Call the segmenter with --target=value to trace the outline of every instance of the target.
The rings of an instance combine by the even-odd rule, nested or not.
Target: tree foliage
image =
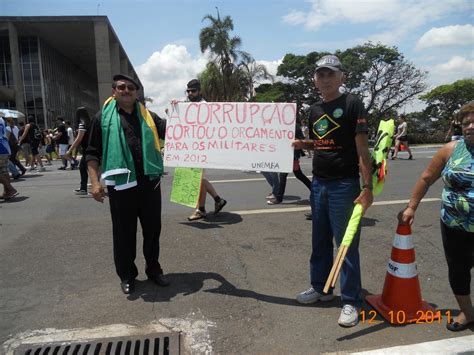
[[[346,73],[345,90],[356,94],[362,98],[369,113],[369,120],[373,120],[391,113],[417,97],[426,87],[425,83],[426,73],[409,63],[396,47],[388,47],[384,45],[369,43],[342,51],[336,50],[335,54],[340,58]],[[320,100],[319,92],[315,89],[313,80],[315,64],[320,58],[330,53],[324,52],[311,52],[306,55],[287,54],[278,68],[277,74],[284,77],[290,83],[290,87],[280,86],[281,90],[291,90],[283,94],[290,96],[298,105],[300,113],[304,113],[310,105]]]
[[[474,78],[459,80],[451,84],[443,85],[437,87],[433,89],[419,98],[427,103],[427,107],[424,112],[429,117],[435,117],[444,120],[445,122],[451,118],[453,114],[457,112],[460,108],[460,107],[466,103],[474,100]]]
[[[242,101],[251,99],[254,96],[255,86],[260,80],[274,80],[268,72],[265,66],[256,62],[249,53],[239,49],[242,42],[239,36],[231,36],[230,32],[234,30],[233,20],[229,15],[221,19],[218,11],[216,17],[209,15],[204,16],[203,21],[209,21],[209,25],[201,29],[199,37],[201,52],[209,51],[212,60],[207,64],[206,68],[199,76],[201,83],[203,93],[207,100],[212,101]]]

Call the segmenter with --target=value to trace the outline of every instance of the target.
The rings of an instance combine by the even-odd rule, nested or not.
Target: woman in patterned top
[[[452,321],[447,323],[447,328],[452,331],[460,331],[466,329],[470,324],[474,324],[474,311],[470,294],[471,269],[473,265],[474,255],[474,100],[461,108],[459,114],[463,136],[460,140],[447,143],[436,153],[416,184],[407,207],[398,214],[399,223],[405,224],[413,222],[416,209],[429,187],[441,176],[445,185],[442,193],[441,216],[441,231],[446,259],[448,265],[450,285],[460,308],[460,313]]]

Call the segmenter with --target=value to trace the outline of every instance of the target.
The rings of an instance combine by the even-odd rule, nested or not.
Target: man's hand
[[[292,145],[294,149],[299,150],[304,149],[304,145],[305,145],[303,141],[299,139],[295,140],[293,140]]]
[[[103,188],[100,183],[93,183],[91,189],[91,193],[94,199],[99,202],[103,203],[104,199],[105,195],[106,196]]]
[[[367,188],[364,188],[359,195],[354,201],[354,204],[359,203],[362,205],[364,213],[365,215],[366,210],[372,205],[373,201],[373,195],[371,190]]]

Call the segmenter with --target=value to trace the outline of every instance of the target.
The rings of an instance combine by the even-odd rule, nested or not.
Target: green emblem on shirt
[[[313,133],[320,139],[324,138],[325,137],[330,133],[340,127],[340,125],[332,119],[331,118],[331,117],[326,114],[325,114],[313,123]]]
[[[333,113],[333,117],[336,118],[338,118],[342,116],[343,114],[343,110],[340,108],[336,108]]]

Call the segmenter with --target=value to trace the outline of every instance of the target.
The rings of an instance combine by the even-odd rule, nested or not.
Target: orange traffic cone
[[[408,225],[398,225],[394,239],[391,257],[388,262],[387,271],[382,295],[371,295],[366,297],[367,302],[381,315],[388,321],[393,324],[402,324],[416,322],[432,322],[440,317],[440,312],[435,313],[433,308],[426,302],[422,300],[415,258],[415,253],[411,233],[411,227]]]

